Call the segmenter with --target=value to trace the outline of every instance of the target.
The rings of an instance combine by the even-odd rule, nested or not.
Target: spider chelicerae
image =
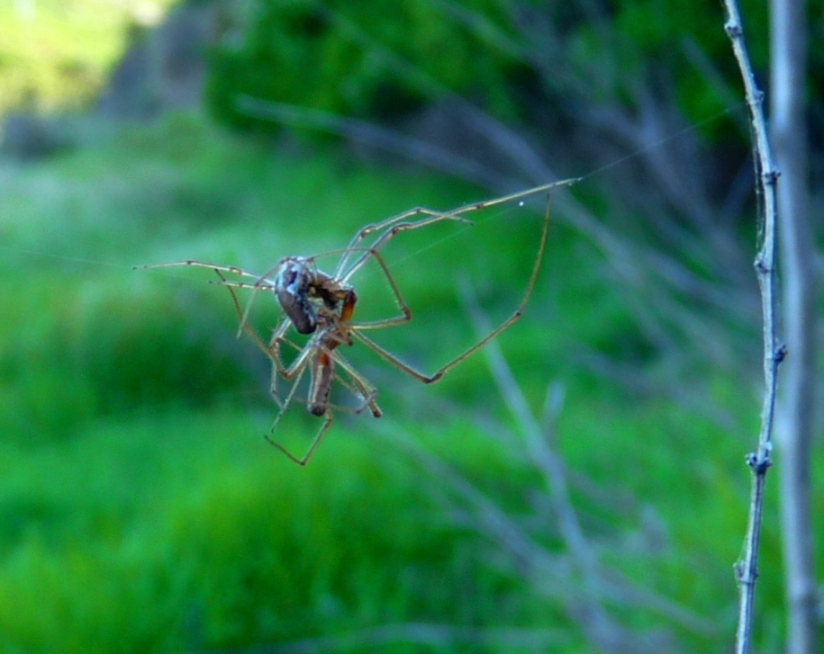
[[[210,268],[219,276],[218,284],[228,288],[240,322],[238,333],[246,333],[272,363],[270,393],[280,409],[271,429],[272,434],[293,401],[301,380],[308,369],[310,377],[306,402],[308,412],[325,420],[304,455],[297,457],[267,434],[266,439],[291,460],[301,466],[307,463],[333,423],[336,410],[359,413],[367,409],[376,417],[383,415],[377,403],[378,390],[342,355],[341,348],[359,342],[398,370],[425,384],[434,383],[518,320],[531,296],[545,247],[549,221],[548,199],[531,273],[520,302],[511,315],[477,342],[430,374],[421,372],[373,341],[365,332],[399,325],[412,320],[412,313],[380,251],[400,232],[417,230],[442,221],[470,222],[464,216],[468,213],[574,184],[579,177],[548,184],[489,200],[465,205],[445,213],[418,207],[361,228],[340,252],[340,257],[332,273],[322,272],[315,263],[319,256],[287,256],[261,275],[235,267],[190,260],[144,266],[140,268],[187,266]],[[398,310],[396,316],[370,321],[359,321],[353,318],[359,298],[350,279],[372,259],[381,270]],[[248,319],[252,304],[260,291],[272,292],[282,312],[267,343],[250,326]],[[359,400],[356,408],[337,407],[330,402],[330,393],[336,381]],[[244,310],[235,289],[248,289],[251,293]],[[301,347],[290,338],[290,330],[309,337]],[[297,353],[287,364],[282,353],[284,346]],[[279,380],[292,384],[283,396],[278,389]],[[234,275],[246,281],[228,279],[226,274]]]

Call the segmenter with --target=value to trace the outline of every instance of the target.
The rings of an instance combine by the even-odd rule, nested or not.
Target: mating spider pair
[[[575,178],[544,185],[491,200],[465,205],[452,211],[440,212],[418,207],[359,229],[342,253],[331,275],[319,270],[315,262],[319,256],[283,258],[272,268],[259,276],[238,268],[190,260],[142,267],[198,266],[213,269],[230,293],[240,322],[238,334],[245,332],[272,363],[271,394],[280,410],[271,428],[272,433],[292,402],[307,368],[311,376],[306,403],[309,413],[326,418],[305,454],[300,459],[267,435],[266,439],[296,464],[305,465],[333,423],[335,410],[359,413],[368,408],[375,417],[383,415],[376,402],[378,390],[350,364],[340,351],[341,346],[352,346],[356,340],[400,371],[425,384],[435,382],[519,319],[532,293],[545,246],[549,220],[549,203],[546,210],[532,270],[520,303],[510,316],[476,343],[429,375],[420,372],[370,339],[364,332],[403,324],[411,320],[412,315],[381,253],[382,248],[400,232],[416,230],[446,220],[469,223],[464,214],[573,184],[579,180]],[[395,316],[373,321],[355,321],[353,317],[358,298],[350,279],[371,260],[375,260],[384,277],[399,311]],[[264,342],[249,324],[248,319],[252,305],[259,291],[272,291],[282,311],[268,344]],[[330,394],[335,380],[359,400],[360,405],[352,410],[330,404]],[[302,347],[293,342],[288,336],[290,328],[309,337]],[[238,288],[251,290],[246,309],[242,309],[236,293]],[[281,353],[283,346],[296,350],[296,356],[286,365]],[[292,384],[283,398],[277,389],[280,380]],[[230,281],[224,272],[254,281]],[[370,245],[364,244],[374,235]]]

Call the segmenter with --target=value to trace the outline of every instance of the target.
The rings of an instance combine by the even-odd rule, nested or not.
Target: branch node
[[[757,272],[762,275],[768,275],[772,272],[773,268],[767,264],[767,263],[762,252],[759,252],[754,262],[754,266]]]
[[[737,583],[750,586],[754,585],[756,580],[759,575],[757,569],[749,569],[745,561],[740,560],[735,562],[733,566],[735,579]]]
[[[740,38],[743,32],[741,26],[737,23],[730,20],[725,23],[724,28],[727,34],[731,39]]]
[[[781,174],[781,172],[777,170],[770,170],[763,173],[764,184],[772,186],[776,185],[777,181]]]
[[[763,450],[756,453],[748,453],[745,458],[746,463],[752,470],[755,475],[763,476],[772,464],[768,451]]]
[[[782,363],[785,359],[787,355],[788,351],[786,344],[780,342],[774,351],[773,356],[773,360],[776,365]]]

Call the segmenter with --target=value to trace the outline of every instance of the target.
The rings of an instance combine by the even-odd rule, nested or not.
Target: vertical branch
[[[787,343],[793,352],[784,372],[784,388],[778,408],[777,441],[783,463],[779,473],[787,614],[787,654],[812,654],[817,651],[817,594],[814,574],[810,495],[810,446],[815,383],[814,337],[815,333],[815,254],[807,208],[807,149],[804,111],[807,37],[804,0],[773,0],[771,19],[771,135],[777,162],[783,172],[782,187],[778,197],[780,240],[782,261],[784,325]]]
[[[754,589],[757,576],[757,558],[766,474],[771,462],[772,439],[776,398],[777,369],[784,355],[784,348],[777,345],[775,330],[775,292],[776,184],[779,173],[773,165],[763,111],[763,94],[757,86],[745,45],[740,14],[735,0],[724,0],[728,15],[724,26],[740,69],[751,119],[757,175],[756,183],[762,199],[760,206],[763,236],[754,262],[762,299],[765,386],[757,450],[745,457],[753,475],[748,524],[742,557],[735,565],[736,578],[739,585],[739,619],[736,640],[736,654],[744,654],[750,651],[751,642]]]

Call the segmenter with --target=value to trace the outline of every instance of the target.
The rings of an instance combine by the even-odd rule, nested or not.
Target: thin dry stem
[[[773,164],[763,111],[763,94],[757,86],[745,45],[742,24],[736,0],[725,0],[728,17],[724,28],[731,41],[733,50],[741,72],[752,125],[757,175],[756,183],[762,200],[762,240],[755,259],[755,267],[761,293],[764,349],[764,370],[765,386],[757,451],[745,457],[753,473],[748,525],[741,559],[734,565],[740,593],[738,628],[736,638],[736,654],[745,654],[751,649],[754,590],[757,574],[757,557],[766,473],[771,464],[772,438],[776,399],[777,370],[785,351],[777,342],[775,327],[775,271],[776,205],[775,189],[778,173]]]

